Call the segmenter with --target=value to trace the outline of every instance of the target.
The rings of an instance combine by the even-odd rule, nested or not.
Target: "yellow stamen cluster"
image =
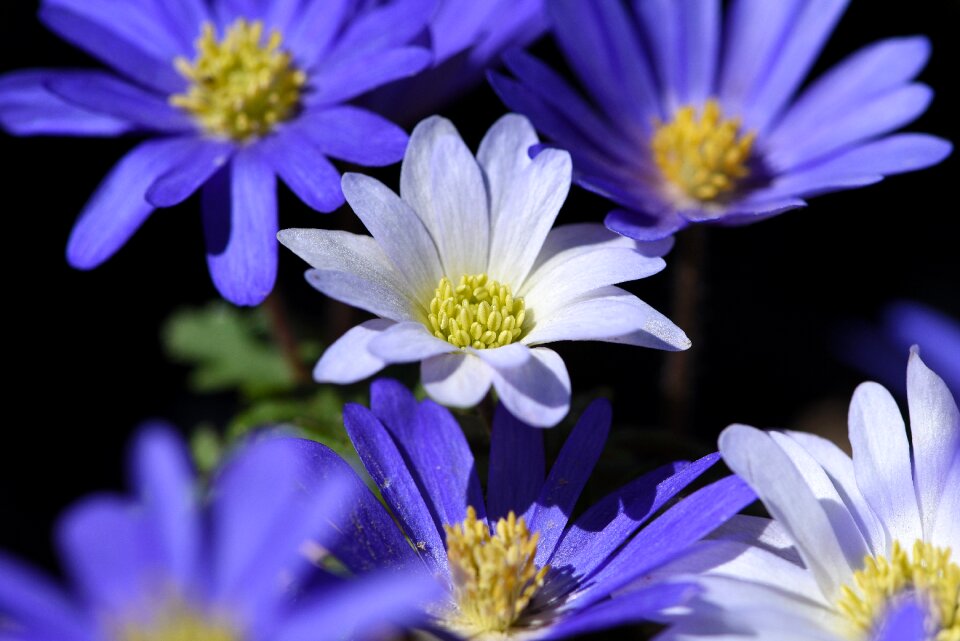
[[[299,106],[302,89],[306,81],[305,73],[295,68],[288,53],[281,49],[282,37],[278,32],[272,32],[264,44],[264,24],[260,21],[249,22],[241,17],[228,28],[221,42],[217,40],[214,27],[208,23],[204,25],[201,37],[196,41],[197,57],[192,63],[181,57],[174,61],[175,68],[192,83],[186,93],[170,96],[170,103],[191,113],[203,129],[212,135],[242,141],[269,133],[276,124],[289,118]]]
[[[540,533],[530,533],[523,518],[517,518],[513,512],[498,521],[493,536],[485,522],[478,520],[474,507],[468,507],[466,519],[460,524],[445,526],[448,558],[455,584],[454,588],[457,610],[449,616],[448,623],[453,629],[472,635],[490,632],[505,632],[513,625],[543,583],[550,566],[537,569],[534,561]]]
[[[889,604],[899,597],[912,594],[928,613],[925,625],[929,641],[960,641],[960,565],[950,561],[951,552],[950,548],[937,548],[918,539],[913,546],[912,557],[895,541],[890,558],[865,557],[865,567],[854,574],[853,585],[844,586],[837,606],[849,619],[857,636],[867,638],[881,620]]]
[[[706,102],[698,119],[694,106],[686,106],[677,111],[672,121],[665,123],[658,121],[651,143],[654,158],[664,177],[686,197],[703,202],[713,201],[733,191],[739,181],[750,174],[747,164],[755,138],[755,133],[749,132],[745,134],[741,132],[739,119],[723,119],[720,107],[716,100],[711,99]]]
[[[199,614],[180,604],[171,607],[160,616],[145,622],[128,623],[120,627],[117,637],[121,641],[240,641],[241,637],[233,626],[222,620],[212,620]]]
[[[437,337],[457,347],[471,346],[477,349],[493,348],[507,345],[519,339],[523,333],[525,314],[524,300],[520,297],[514,298],[510,286],[488,278],[487,274],[463,275],[455,287],[447,277],[442,278],[429,305],[428,328]]]

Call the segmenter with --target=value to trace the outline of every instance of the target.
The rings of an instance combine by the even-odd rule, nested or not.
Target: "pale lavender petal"
[[[523,365],[510,367],[499,367],[490,360],[484,352],[492,352],[498,350],[480,350],[481,355],[493,367],[493,384],[506,408],[519,419],[535,427],[552,427],[561,421],[569,410],[571,385],[569,375],[560,356],[553,351],[546,348],[535,348],[530,350],[531,357]]]
[[[945,490],[941,498],[931,538],[935,545],[942,547],[948,547],[955,551],[960,549],[960,528],[957,523],[957,516],[960,512],[960,464],[960,453],[957,453],[946,478],[944,486]]]
[[[429,396],[443,405],[462,408],[473,407],[485,397],[493,380],[492,369],[479,358],[468,352],[456,352],[427,359],[421,363],[421,381]]]
[[[360,174],[348,173],[343,176],[342,187],[347,201],[370,232],[398,271],[408,282],[407,290],[414,300],[429,300],[443,273],[436,245],[427,228],[408,204],[380,182]]]
[[[370,376],[386,366],[385,362],[372,355],[368,348],[370,341],[395,323],[393,321],[382,319],[372,319],[352,328],[326,349],[313,371],[313,378],[318,382],[326,382],[342,384],[354,383]]]
[[[960,411],[948,387],[940,377],[922,362],[918,348],[914,348],[911,352],[907,373],[907,386],[912,440],[913,470],[925,541],[931,539],[940,504],[948,493],[960,494],[960,487],[947,485],[947,479],[951,469],[960,458]],[[960,530],[960,513],[957,513],[957,529]]]
[[[256,305],[263,301],[273,288],[276,275],[278,246],[276,238],[278,229],[276,177],[269,165],[249,147],[235,154],[230,164],[215,175],[204,187],[202,205],[208,267],[213,281],[218,290],[225,298],[238,305]]]
[[[928,638],[925,622],[926,615],[922,606],[915,600],[910,599],[896,607],[892,608],[885,614],[884,619],[878,627],[878,631],[873,641],[923,641]]]
[[[404,363],[420,361],[456,350],[449,342],[440,339],[430,333],[422,322],[414,320],[396,323],[371,340],[368,347],[369,351],[376,357],[388,363]]]
[[[914,486],[911,457],[904,421],[895,401],[888,391],[878,384],[868,382],[860,385],[854,393],[849,410],[849,435],[853,453],[853,461],[858,484],[864,496],[885,527],[888,535],[888,545],[894,541],[912,541],[923,538],[917,498]]]

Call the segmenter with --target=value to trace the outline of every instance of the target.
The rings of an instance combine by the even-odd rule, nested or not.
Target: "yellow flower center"
[[[739,181],[750,174],[747,164],[755,138],[755,132],[741,133],[739,119],[723,119],[718,101],[711,99],[706,102],[698,119],[694,106],[686,106],[678,110],[670,123],[656,122],[656,129],[651,142],[654,158],[664,177],[684,197],[703,202],[714,201],[733,191]]]
[[[264,43],[264,24],[260,21],[249,22],[241,17],[228,28],[222,40],[217,40],[214,27],[206,22],[201,37],[196,41],[197,57],[192,63],[181,56],[174,61],[175,68],[192,83],[186,93],[170,96],[170,103],[189,112],[209,134],[241,141],[269,133],[276,124],[290,118],[298,108],[306,74],[293,65],[289,54],[281,49],[282,36],[274,31]]]
[[[856,638],[868,638],[880,622],[889,605],[897,599],[912,594],[927,612],[925,627],[929,641],[960,641],[960,566],[950,560],[951,552],[950,548],[938,548],[919,540],[914,543],[912,557],[895,541],[890,559],[866,556],[863,569],[854,574],[852,584],[843,587],[837,606],[851,622]]]
[[[487,274],[463,275],[455,287],[447,277],[441,279],[430,302],[427,327],[437,337],[459,348],[470,346],[477,349],[501,347],[517,340],[522,336],[525,313],[524,301],[521,297],[514,298],[510,286],[488,278]]]
[[[150,620],[120,625],[117,637],[120,641],[240,641],[241,637],[235,627],[221,619],[213,619],[201,615],[181,604],[174,604],[159,616]]]
[[[468,636],[507,631],[519,617],[543,583],[550,566],[537,569],[534,561],[540,533],[530,533],[523,518],[517,518],[513,512],[498,521],[492,536],[488,524],[479,520],[473,507],[468,507],[466,519],[460,524],[445,526],[448,558],[454,582],[454,594],[458,608],[446,618],[449,627]]]

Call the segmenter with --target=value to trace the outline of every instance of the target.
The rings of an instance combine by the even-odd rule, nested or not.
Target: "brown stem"
[[[672,292],[672,320],[687,333],[693,344],[692,349],[685,352],[666,354],[662,372],[661,385],[665,426],[675,434],[690,434],[693,406],[696,396],[696,355],[701,337],[701,309],[706,248],[706,228],[696,224],[678,236],[678,248],[671,266],[673,271]]]
[[[285,304],[279,292],[275,289],[266,299],[264,305],[268,317],[271,333],[274,340],[280,348],[298,384],[307,383],[312,379],[301,357],[298,342],[289,322]]]

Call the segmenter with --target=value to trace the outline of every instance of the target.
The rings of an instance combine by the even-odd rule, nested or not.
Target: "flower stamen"
[[[670,122],[655,121],[656,129],[651,142],[654,159],[665,179],[685,197],[701,202],[714,201],[734,191],[739,181],[751,174],[747,165],[756,136],[754,132],[742,133],[739,119],[723,119],[718,101],[711,99],[706,101],[699,119],[693,106],[686,106],[678,110]]]
[[[526,314],[523,298],[513,296],[510,286],[491,279],[485,274],[464,275],[455,287],[447,277],[441,278],[429,307],[427,327],[438,338],[460,348],[469,346],[477,349],[496,348],[515,342],[523,335],[523,325]]]
[[[218,41],[214,27],[209,23],[204,24],[202,34],[196,43],[197,57],[192,63],[180,56],[173,62],[177,71],[191,83],[186,93],[171,95],[170,103],[189,112],[204,130],[215,136],[241,141],[267,134],[279,123],[289,119],[299,107],[302,91],[307,79],[305,73],[294,66],[290,55],[281,48],[282,38],[279,32],[273,31],[264,43],[264,26],[262,21],[248,21],[240,17],[228,28],[222,40]]]
[[[457,605],[456,611],[449,616],[448,623],[451,628],[473,635],[488,632],[505,632],[515,623],[536,593],[543,585],[549,566],[537,569],[535,562],[539,533],[530,533],[523,518],[518,519],[513,512],[498,521],[492,534],[486,522],[479,520],[473,507],[468,507],[466,519],[460,524],[444,526],[446,533],[447,554],[454,581],[454,593]]]
[[[852,584],[843,586],[837,606],[847,617],[859,638],[868,638],[882,620],[890,604],[896,599],[911,596],[921,604],[927,614],[925,622],[927,637],[930,641],[960,641],[960,565],[950,561],[951,552],[950,548],[937,548],[918,539],[913,546],[912,557],[905,552],[898,542],[894,542],[890,558],[878,558],[867,556],[864,561],[864,568],[854,574]]]

